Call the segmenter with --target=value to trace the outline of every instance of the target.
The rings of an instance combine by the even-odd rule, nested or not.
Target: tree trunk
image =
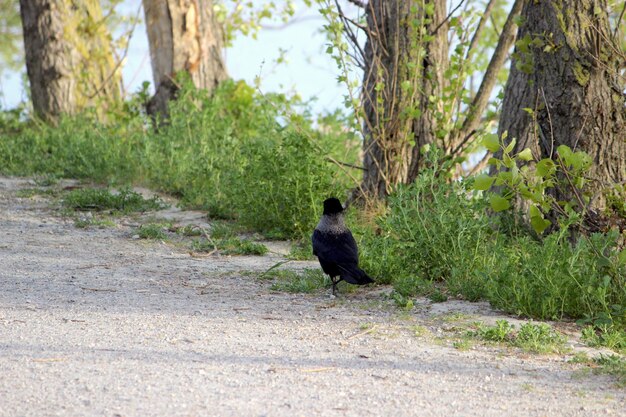
[[[623,79],[620,79],[618,48],[613,39],[609,23],[606,0],[564,0],[560,1],[527,1],[522,12],[524,24],[520,27],[510,75],[506,86],[498,134],[508,132],[508,139],[516,138],[515,153],[529,147],[536,158],[556,157],[556,148],[562,144],[576,150],[583,150],[592,156],[594,162],[587,175],[602,185],[626,181],[626,111]],[[596,199],[595,208],[603,208],[603,198]],[[534,115],[523,109],[533,109]]]
[[[362,100],[364,124],[364,165],[366,169],[361,189],[370,197],[385,198],[396,184],[409,182],[420,165],[421,156],[420,149],[423,145],[432,143],[435,139],[433,108],[429,98],[445,85],[444,73],[448,60],[448,48],[445,0],[435,0],[428,14],[419,1],[385,0],[370,0],[367,7],[367,28],[368,38],[365,48],[365,63]],[[427,34],[434,36],[431,40],[424,39],[424,26]]]
[[[62,114],[73,114],[92,104],[97,100],[114,101],[120,98],[121,76],[114,62],[110,45],[110,36],[104,24],[100,6],[97,0],[70,1],[66,0],[20,0],[20,10],[22,21],[27,70],[29,78],[33,107],[36,114],[46,120],[54,122]]]
[[[148,105],[148,112],[152,115],[168,116],[168,102],[174,99],[179,88],[175,81],[176,75],[181,72],[187,73],[196,87],[211,91],[222,81],[228,78],[222,53],[223,43],[223,35],[221,27],[215,19],[212,0],[143,0],[156,94]]]

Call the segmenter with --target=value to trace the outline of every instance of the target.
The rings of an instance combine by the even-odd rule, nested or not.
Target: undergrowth
[[[213,95],[184,86],[170,110],[170,120],[154,129],[136,101],[128,103],[123,111],[101,124],[89,113],[61,119],[55,127],[13,116],[0,119],[0,171],[5,174],[34,175],[53,180],[63,177],[86,179],[117,187],[139,182],[179,197],[185,206],[207,210],[212,218],[232,220],[248,230],[259,232],[270,238],[293,238],[302,243],[290,255],[295,259],[310,259],[310,234],[321,214],[323,200],[330,196],[345,197],[357,173],[347,166],[358,163],[359,140],[345,130],[345,121],[335,114],[314,121],[303,104],[282,95],[262,95],[243,82],[224,82]],[[483,189],[494,182],[485,175],[463,180],[451,180],[454,163],[445,162],[434,148],[414,184],[397,187],[385,205],[372,214],[351,208],[347,220],[359,244],[362,267],[381,284],[392,284],[394,301],[408,310],[415,295],[425,295],[438,302],[450,297],[490,301],[495,307],[519,315],[541,319],[577,319],[592,327],[597,339],[588,334],[589,343],[623,346],[613,331],[626,325],[626,253],[618,251],[625,238],[614,231],[573,240],[566,223],[556,230],[536,228],[534,232],[517,223],[517,213],[489,213],[494,204],[485,198]],[[64,197],[65,206],[79,210],[147,210],[158,207],[159,201],[141,200],[126,187],[113,194],[108,189],[71,192]],[[215,229],[210,238],[191,230],[180,233],[195,235],[195,250],[211,251],[215,249],[239,253],[262,253],[263,248]],[[322,275],[277,279],[275,287],[295,290],[320,287],[325,280]],[[616,207],[621,202],[617,197],[611,204]],[[346,164],[329,163],[329,158]]]
[[[71,191],[63,197],[63,205],[68,208],[76,210],[90,210],[101,211],[108,210],[126,214],[133,212],[142,212],[161,209],[168,206],[157,196],[147,199],[140,194],[127,187],[123,187],[117,192],[113,192],[109,189],[89,188],[79,189]]]

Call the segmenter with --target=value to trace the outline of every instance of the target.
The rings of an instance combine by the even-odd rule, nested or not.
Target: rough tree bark
[[[523,9],[524,24],[520,27],[510,75],[506,87],[498,133],[508,132],[508,139],[516,138],[515,153],[529,147],[536,158],[556,157],[556,148],[561,144],[589,153],[595,162],[587,174],[601,185],[626,181],[626,110],[623,79],[619,75],[620,55],[609,25],[606,0],[562,0],[558,1],[527,1]],[[596,199],[595,208],[602,208],[603,198]],[[533,109],[535,119],[527,112],[525,108]]]
[[[98,0],[20,0],[20,11],[22,22],[27,70],[29,78],[33,107],[36,114],[46,120],[53,122],[62,114],[73,114],[99,100],[99,103],[116,100],[120,98],[121,75],[114,61],[110,45],[110,36],[103,22],[102,12]]]
[[[369,197],[384,198],[391,192],[394,185],[408,182],[412,171],[419,168],[420,146],[434,142],[432,108],[427,99],[445,85],[444,73],[448,60],[448,32],[446,22],[446,0],[434,0],[431,14],[427,14],[419,1],[385,0],[370,0],[366,7],[368,39],[365,46],[365,62],[362,100],[364,123],[364,176],[361,188]],[[429,41],[423,40],[422,26],[434,38]]]
[[[148,112],[152,115],[168,116],[168,102],[176,97],[178,86],[174,80],[179,71],[188,73],[195,87],[211,91],[222,81],[228,78],[226,68],[222,54],[223,42],[222,30],[214,15],[212,0],[143,0],[147,31],[150,47],[151,59],[156,93],[148,104]]]

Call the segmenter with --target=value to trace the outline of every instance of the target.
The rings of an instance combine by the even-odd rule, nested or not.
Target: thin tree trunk
[[[61,114],[73,114],[92,104],[97,100],[112,101],[119,99],[121,77],[114,62],[110,45],[110,37],[104,24],[98,0],[71,1],[67,0],[20,0],[20,10],[22,21],[27,70],[29,76],[31,96],[34,110],[37,115],[48,121],[56,121]]]
[[[559,2],[553,1],[527,1],[521,14],[525,23],[520,27],[510,75],[506,87],[498,133],[508,132],[508,139],[516,138],[515,153],[529,147],[536,158],[557,158],[556,149],[561,144],[590,153],[594,162],[587,175],[597,181],[597,189],[604,185],[626,181],[626,110],[623,79],[619,76],[619,60],[618,47],[611,36],[606,0],[564,0]],[[598,198],[593,205],[599,210],[604,204],[603,198]],[[533,115],[524,109],[533,109]],[[562,194],[559,199],[569,197]]]
[[[187,72],[196,87],[211,91],[222,81],[228,78],[226,68],[222,54],[223,42],[223,35],[221,27],[215,19],[212,0],[143,0],[156,94],[148,105],[148,112],[153,115],[158,114],[166,118],[168,114],[168,102],[175,98],[179,87],[174,80],[179,72]]]

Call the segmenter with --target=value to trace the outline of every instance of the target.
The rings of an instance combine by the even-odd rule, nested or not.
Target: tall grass
[[[207,209],[212,216],[236,219],[244,225],[274,237],[300,238],[309,233],[320,213],[320,201],[331,195],[345,195],[351,181],[340,173],[340,168],[326,161],[327,154],[352,163],[356,159],[358,142],[349,140],[348,135],[333,126],[323,133],[313,128],[313,121],[302,111],[298,112],[297,104],[281,95],[262,96],[244,83],[225,82],[212,97],[205,92],[187,88],[183,89],[178,100],[171,105],[169,121],[152,130],[144,114],[138,112],[112,118],[104,125],[88,114],[62,119],[56,127],[31,124],[3,136],[0,142],[0,170],[5,173],[24,175],[42,172],[65,177],[81,178],[110,183],[144,182],[153,187],[179,196],[186,205]],[[292,114],[287,122],[284,114]]]

